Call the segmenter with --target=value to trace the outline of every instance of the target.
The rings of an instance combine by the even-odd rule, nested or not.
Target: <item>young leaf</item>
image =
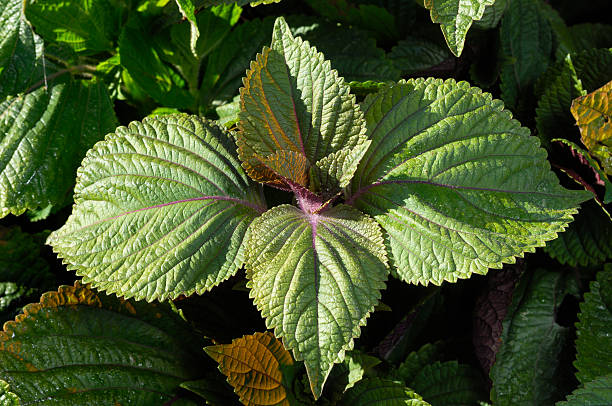
[[[562,264],[568,264],[573,267],[584,267],[596,265],[601,265],[612,258],[612,220],[594,201],[584,202],[582,208],[566,231],[559,234],[559,238],[548,243],[544,250],[548,254]]]
[[[566,190],[559,185],[536,138],[529,136],[529,131],[512,118],[501,102],[464,82],[416,79],[393,85],[366,99],[363,106],[372,145],[360,163],[350,189],[351,193],[347,201],[375,218],[387,232],[391,256],[399,277],[409,283],[436,284],[468,277],[473,273],[485,274],[489,268],[500,268],[503,263],[514,263],[514,259],[556,237],[570,222],[576,206],[591,195],[587,192]]]
[[[584,301],[580,306],[579,322],[577,324],[577,336],[576,343],[577,355],[574,364],[577,369],[576,376],[580,382],[584,384],[595,379],[600,376],[612,374],[612,354],[610,350],[612,346],[612,266],[607,265],[604,271],[598,273],[597,280],[590,283],[590,292],[585,293]]]
[[[233,141],[221,129],[195,116],[175,115],[150,117],[125,127],[120,127],[89,151],[79,170],[72,214],[64,226],[50,235],[48,242],[71,269],[98,288],[123,296],[149,300],[174,298],[182,294],[201,293],[212,288],[235,273],[243,262],[243,241],[248,225],[263,209],[263,204],[235,158]]]
[[[0,0],[0,103],[9,95],[14,95],[24,91],[37,80],[41,71],[41,58],[43,50],[43,40],[35,34],[26,19],[24,13],[25,2],[19,0]]]
[[[412,390],[397,382],[375,378],[362,380],[354,387],[346,392],[339,404],[342,406],[432,406],[423,400],[421,396]]]
[[[292,394],[292,383],[295,367],[291,355],[271,333],[267,332],[252,335],[233,340],[231,344],[227,344],[205,347],[206,353],[219,363],[219,370],[227,377],[227,381],[233,386],[243,405],[250,406],[277,405],[287,406],[296,404]]]
[[[455,56],[459,57],[464,47],[465,38],[470,27],[475,20],[479,20],[483,17],[486,7],[494,4],[495,0],[471,0],[467,2],[462,2],[459,0],[424,0],[424,6],[430,10],[431,20],[435,23],[439,23],[448,46]]]
[[[576,293],[577,289],[571,278],[558,271],[548,271],[540,269],[532,273],[524,274],[513,295],[512,302],[503,324],[502,343],[490,373],[493,384],[491,395],[492,404],[501,406],[528,403],[540,405],[552,405],[555,401],[563,399],[570,386],[564,381],[572,372],[568,362],[563,363],[564,355],[569,351],[565,347],[571,339],[570,327],[565,327],[557,323],[556,316],[566,293]]]
[[[271,49],[266,47],[252,64],[241,89],[241,109],[238,138],[237,142],[239,155],[248,174],[255,180],[288,189],[289,185],[285,179],[311,189],[332,196],[348,184],[360,159],[368,145],[365,135],[365,125],[362,114],[349,87],[324,58],[321,53],[300,38],[294,38],[283,18],[276,19]]]
[[[360,329],[378,301],[388,273],[384,244],[381,230],[371,218],[345,205],[336,206],[321,213],[306,213],[294,206],[282,205],[271,209],[253,222],[247,246],[246,269],[252,296],[258,308],[266,319],[266,323],[293,353],[297,360],[304,360],[314,396],[318,398],[334,363],[342,362],[346,350],[352,349],[353,339],[359,335]]]
[[[486,393],[483,393],[484,386],[484,382],[479,372],[471,366],[460,364],[456,361],[443,362],[445,363],[438,362],[428,365],[419,372],[412,381],[405,383],[418,393],[428,402],[433,406],[453,406],[472,405],[487,398]]]
[[[612,175],[612,80],[606,84],[606,85],[587,95],[577,98],[572,102],[571,111],[580,129],[582,141],[592,155],[596,157],[602,164],[603,168],[607,174]]]
[[[3,113],[0,117],[0,218],[12,213],[18,215],[29,209],[64,204],[74,183],[74,175],[78,165],[88,148],[116,126],[116,119],[104,83],[77,81],[63,77],[57,79],[47,88],[41,87],[30,93],[10,98],[0,104],[0,109]]]
[[[113,50],[116,37],[122,22],[119,7],[107,0],[69,0],[65,1],[51,0],[36,0],[27,3],[26,12],[27,18],[34,26],[39,34],[48,42],[57,42],[65,44],[77,52],[96,53]]]
[[[555,406],[609,406],[612,402],[612,374],[608,374],[597,378],[592,381],[587,382],[583,387],[579,388],[569,395],[565,401],[559,402]]]
[[[202,356],[199,340],[182,320],[165,306],[120,300],[115,297],[100,295],[77,282],[74,286],[61,286],[58,291],[45,293],[39,302],[25,307],[24,313],[4,325],[4,331],[0,332],[0,378],[9,383],[12,391],[26,404],[43,402],[52,399],[59,404],[80,405],[108,404],[109,398],[118,403],[161,404],[175,398],[181,382],[201,377],[201,364],[206,361]]]
[[[502,93],[501,97],[508,106],[516,107],[519,103],[520,99],[529,95],[530,89],[541,74],[546,71],[549,63],[552,59],[553,47],[551,26],[544,14],[539,0],[512,0],[507,11],[502,19],[500,33],[502,49],[502,61],[500,86]]]

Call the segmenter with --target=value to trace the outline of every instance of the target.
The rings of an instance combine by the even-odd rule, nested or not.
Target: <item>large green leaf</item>
[[[423,400],[421,396],[402,384],[394,381],[373,378],[360,381],[355,387],[346,392],[339,404],[345,406],[430,406],[430,404]]]
[[[522,97],[531,97],[529,93],[536,80],[547,68],[553,56],[553,43],[551,26],[543,11],[539,0],[512,0],[502,20],[500,33],[502,49],[502,60],[500,88],[502,92],[501,97],[508,106],[516,107]]]
[[[100,295],[77,282],[74,286],[61,286],[57,291],[44,294],[39,302],[25,307],[24,313],[4,325],[4,331],[0,332],[0,378],[9,383],[10,389],[26,404],[99,405],[122,404],[160,405],[171,400],[183,405],[196,403],[183,400],[178,392],[180,383],[203,376],[202,365],[205,361],[199,340],[186,323],[165,306],[121,300],[113,296]]]
[[[455,361],[443,362],[445,363],[438,362],[428,365],[421,370],[410,382],[406,382],[406,385],[412,388],[433,406],[453,406],[474,405],[479,401],[487,398],[486,393],[482,392],[485,386],[481,375],[479,371],[468,365],[460,364]]]
[[[361,327],[379,299],[388,273],[382,233],[377,224],[369,217],[346,205],[340,205],[319,213],[307,213],[293,206],[283,205],[271,209],[253,222],[248,243],[246,266],[252,297],[265,318],[267,326],[274,329],[276,336],[283,339],[285,346],[294,353],[296,360],[304,360],[315,399],[319,396],[334,363],[342,362],[346,350],[352,349],[353,339],[359,335]]]
[[[610,350],[612,346],[612,265],[607,265],[607,269],[597,274],[597,280],[592,282],[590,286],[590,292],[585,293],[584,301],[580,306],[579,322],[577,324],[577,335],[576,344],[577,354],[575,364],[577,371],[576,376],[583,385],[599,376],[612,374],[612,354]]]
[[[571,386],[565,379],[571,379],[572,372],[566,355],[569,350],[566,347],[572,338],[571,329],[557,323],[556,316],[566,294],[571,293],[576,294],[575,282],[569,276],[557,271],[548,271],[540,269],[524,275],[513,295],[512,302],[503,324],[502,343],[490,373],[493,384],[491,395],[493,404],[501,406],[523,404],[536,404],[540,406],[553,405],[555,401],[563,399]]]
[[[556,237],[570,221],[578,203],[590,197],[589,193],[562,189],[552,171],[536,137],[529,137],[529,131],[512,118],[501,102],[464,82],[416,79],[390,86],[367,98],[363,105],[372,145],[362,160],[351,185],[348,202],[374,217],[387,230],[391,257],[400,278],[410,283],[435,284],[469,277],[473,273],[485,274],[490,267],[500,268],[503,263],[514,263],[514,259]]]
[[[41,87],[30,93],[10,98],[0,104],[0,218],[10,213],[21,214],[27,209],[63,204],[69,197],[78,164],[89,148],[116,125],[116,119],[104,83],[76,81],[69,78],[59,78],[47,88]]]
[[[24,13],[24,2],[20,0],[0,0],[0,103],[9,95],[13,95],[22,92],[39,79],[41,69],[40,62],[43,49],[43,40],[35,34],[26,19]]]
[[[608,406],[612,404],[612,374],[608,374],[586,383],[583,387],[579,388],[569,395],[565,401],[556,403],[556,406]]]
[[[275,23],[271,48],[265,47],[252,64],[240,91],[241,97],[240,131],[238,135],[238,153],[248,174],[255,180],[272,184],[282,188],[288,188],[287,180],[329,196],[333,195],[349,183],[356,167],[368,144],[365,134],[365,122],[354,95],[350,95],[350,88],[318,51],[300,38],[294,38],[283,18],[279,17]]]
[[[565,232],[561,233],[558,238],[548,243],[544,251],[562,264],[568,264],[573,267],[579,266],[583,267],[597,265],[601,265],[608,260],[612,259],[612,221],[606,213],[593,201],[583,203],[581,210]]]
[[[229,136],[216,126],[195,116],[176,115],[151,117],[118,129],[90,150],[79,169],[72,215],[61,229],[51,234],[48,241],[71,269],[98,288],[124,296],[147,300],[175,298],[181,294],[201,293],[215,286],[235,273],[243,263],[243,241],[248,225],[265,208],[235,158],[235,148]]]
[[[35,0],[28,2],[26,10],[27,18],[34,26],[39,34],[47,41],[64,43],[77,52],[96,53],[113,50],[121,22],[121,8],[114,2],[107,0]]]
[[[449,48],[455,56],[460,56],[464,47],[464,44],[467,33],[473,22],[482,18],[485,12],[486,7],[494,4],[496,0],[471,0],[467,1],[455,0],[424,0],[424,6],[430,10],[431,19],[435,23],[439,23]]]

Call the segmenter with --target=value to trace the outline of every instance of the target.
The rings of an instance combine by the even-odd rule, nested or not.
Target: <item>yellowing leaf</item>
[[[612,80],[602,87],[587,95],[577,98],[572,102],[571,111],[580,129],[582,141],[592,155],[599,159],[604,169],[607,174],[612,174],[612,126],[611,122],[612,112],[612,103],[609,102],[612,97]]]
[[[246,336],[234,340],[231,344],[218,345],[206,347],[205,351],[218,362],[220,371],[227,376],[227,380],[234,388],[242,403],[247,406],[266,405],[293,405],[295,401],[290,398],[291,394],[287,391],[292,375],[292,368],[284,368],[293,366],[293,360],[290,354],[276,338],[269,332]]]

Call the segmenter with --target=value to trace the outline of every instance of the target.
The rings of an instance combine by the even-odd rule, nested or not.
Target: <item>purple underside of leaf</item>
[[[434,182],[426,180],[391,180],[387,181],[381,181],[375,182],[360,189],[349,198],[345,203],[352,206],[356,200],[371,189],[375,187],[390,184],[423,184],[451,189],[468,190],[477,190],[481,191],[505,193],[539,195],[551,197],[563,197],[563,195],[559,195],[552,193],[533,191],[521,191],[500,189],[481,187],[452,185]]]

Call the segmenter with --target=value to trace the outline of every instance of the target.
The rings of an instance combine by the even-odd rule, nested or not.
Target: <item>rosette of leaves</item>
[[[300,38],[294,38],[283,18],[275,22],[272,43],[253,60],[240,91],[240,110],[236,144],[226,131],[199,117],[183,115],[151,117],[118,129],[89,151],[79,170],[73,212],[65,225],[47,240],[70,267],[95,287],[123,296],[152,301],[207,291],[245,266],[251,296],[269,326],[298,361],[304,361],[314,396],[318,398],[334,364],[342,361],[379,299],[390,271],[408,283],[439,284],[497,268],[552,239],[570,222],[578,204],[590,195],[586,192],[565,190],[559,185],[536,138],[511,117],[499,101],[464,82],[418,79],[385,86],[358,105],[348,86],[319,51]],[[256,182],[294,193],[296,205],[286,204],[267,209]]]

